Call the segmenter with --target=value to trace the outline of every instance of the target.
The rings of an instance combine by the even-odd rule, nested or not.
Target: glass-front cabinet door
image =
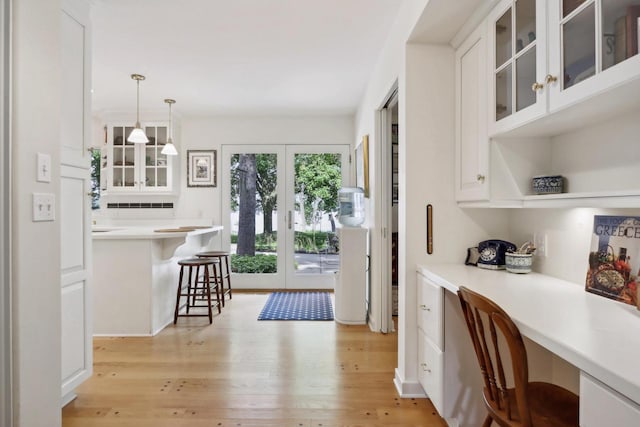
[[[496,7],[489,17],[490,35],[489,44],[493,53],[490,64],[491,91],[489,111],[490,134],[495,134],[531,120],[543,114],[546,109],[546,93],[543,79],[545,74],[546,60],[545,14],[546,2],[538,0],[504,0]]]
[[[143,144],[136,144],[126,141],[134,126],[122,125],[108,125],[107,176],[108,182],[107,191],[116,192],[160,192],[171,191],[172,173],[171,157],[162,154],[161,152],[168,139],[168,126],[156,124],[144,126],[149,143]]]
[[[550,83],[550,111],[573,103],[580,99],[630,79],[637,78],[640,64],[638,57],[638,41],[640,37],[638,30],[638,21],[640,17],[640,2],[636,0],[561,0],[549,12],[550,20],[549,35],[550,43],[549,48],[550,58],[549,75],[547,79]]]
[[[167,156],[161,153],[167,141],[167,126],[146,126],[145,129],[147,137],[149,141],[144,147],[144,169],[141,168],[144,174],[141,181],[143,187],[151,189],[164,188],[168,187],[168,160]]]

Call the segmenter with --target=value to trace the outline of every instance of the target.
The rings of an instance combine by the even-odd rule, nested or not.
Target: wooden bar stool
[[[219,314],[221,312],[219,287],[217,277],[212,284],[210,278],[210,267],[215,271],[215,261],[207,258],[191,258],[179,260],[180,270],[177,290],[176,305],[174,315],[174,324],[176,324],[178,317],[209,317],[209,323],[211,324],[213,320],[212,307],[217,306]],[[190,309],[197,307],[207,307],[208,311],[207,314],[198,314],[190,313]],[[179,314],[181,297],[187,297],[186,308],[186,313]],[[216,294],[216,301],[212,303],[211,294],[211,288],[213,284]],[[187,274],[186,286],[183,282],[185,269],[188,269]],[[202,279],[199,278],[202,268]],[[206,301],[205,306],[201,303]]]
[[[222,305],[224,308],[225,300],[225,295],[229,294],[229,299],[232,299],[232,291],[231,282],[230,278],[231,274],[229,263],[229,253],[224,251],[205,251],[205,252],[196,253],[196,257],[203,258],[210,258],[218,260],[219,275],[217,275],[220,281],[220,287],[222,294]],[[225,290],[224,284],[225,278],[227,283],[227,289]],[[222,271],[222,266],[224,260],[225,272]]]

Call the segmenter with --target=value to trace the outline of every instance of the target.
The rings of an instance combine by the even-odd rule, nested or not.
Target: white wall
[[[13,321],[14,393],[15,425],[27,427],[55,427],[60,425],[61,362],[60,299],[60,263],[59,250],[60,240],[59,221],[32,223],[32,192],[51,192],[59,199],[59,157],[60,73],[59,48],[60,2],[48,0],[22,0],[12,2],[13,6],[12,127],[12,217]],[[36,152],[51,154],[53,167],[51,183],[36,183]]]

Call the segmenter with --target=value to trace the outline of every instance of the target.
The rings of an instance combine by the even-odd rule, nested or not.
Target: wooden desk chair
[[[564,388],[548,383],[540,382],[529,382],[527,355],[522,337],[517,327],[506,312],[489,299],[464,287],[460,287],[458,293],[462,308],[484,381],[483,398],[489,413],[482,426],[489,427],[495,421],[498,425],[506,427],[546,427],[579,426],[579,397]],[[513,388],[507,385],[503,361],[498,342],[499,334],[505,339],[511,359],[511,366],[513,377]]]

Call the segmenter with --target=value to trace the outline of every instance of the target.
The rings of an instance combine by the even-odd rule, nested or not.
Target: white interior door
[[[306,146],[262,145],[246,146],[231,145],[222,147],[222,195],[223,240],[231,254],[234,273],[234,287],[248,289],[333,289],[334,275],[339,265],[335,232],[338,189],[346,184],[348,177],[348,146]]]
[[[64,0],[61,15],[61,55],[63,67],[61,86],[64,95],[61,99],[60,156],[60,216],[61,238],[61,350],[62,374],[61,393],[63,406],[75,397],[74,389],[92,375],[92,310],[90,290],[91,262],[91,212],[89,134],[90,124],[89,112],[90,108],[90,59],[89,54],[90,42],[88,25],[89,19],[89,6],[86,2],[75,0]]]

